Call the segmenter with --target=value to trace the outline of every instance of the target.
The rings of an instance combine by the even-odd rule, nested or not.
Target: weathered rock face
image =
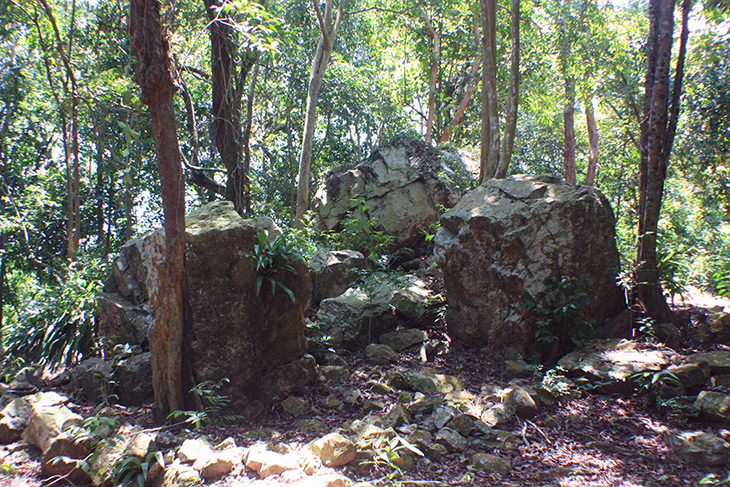
[[[509,347],[516,353],[535,353],[535,320],[524,306],[527,300],[536,300],[538,305],[547,288],[545,280],[549,278],[566,277],[581,282],[589,278],[593,285],[584,289],[590,301],[585,310],[585,319],[594,319],[598,327],[606,319],[619,313],[623,305],[622,293],[615,283],[615,277],[619,269],[619,257],[615,242],[614,217],[608,201],[601,193],[592,188],[572,187],[562,184],[555,177],[518,175],[501,180],[492,180],[470,192],[451,210],[441,218],[442,226],[436,236],[435,256],[443,272],[450,310],[446,319],[453,334],[462,341],[502,351]]]
[[[322,331],[331,337],[331,345],[337,348],[343,348],[354,350],[365,347],[378,336],[394,329],[398,322],[398,319],[418,324],[427,316],[430,304],[429,299],[431,294],[424,281],[412,275],[405,275],[392,281],[383,275],[374,275],[370,282],[348,290],[338,297],[322,300],[315,320],[320,323]]]
[[[358,207],[358,198],[369,208],[362,217],[377,221],[377,229],[396,237],[393,248],[412,247],[423,240],[422,231],[437,221],[439,205],[449,208],[455,205],[460,197],[459,192],[440,173],[448,174],[452,179],[469,177],[464,165],[459,156],[432,147],[419,140],[402,137],[378,149],[366,160],[352,168],[339,168],[331,171],[317,191],[312,204],[320,229],[324,231],[339,230],[342,222],[350,212]]]
[[[327,251],[314,255],[309,265],[313,289],[312,294],[312,301],[318,303],[324,299],[336,297],[344,293],[357,279],[359,270],[372,268],[372,264],[359,252],[350,250]]]
[[[216,202],[191,212],[187,217],[187,268],[193,320],[192,355],[193,370],[196,382],[208,380],[217,381],[227,377],[230,381],[219,393],[233,396],[234,403],[246,400],[246,395],[257,397],[260,378],[267,372],[302,356],[306,348],[304,333],[306,315],[311,295],[311,284],[308,271],[302,260],[293,262],[296,272],[283,272],[269,277],[287,286],[295,294],[295,303],[279,288],[272,296],[270,282],[264,282],[258,297],[256,291],[256,261],[251,255],[262,231],[268,231],[269,242],[282,233],[270,218],[244,220],[235,212],[230,202]],[[125,318],[100,316],[100,333],[113,339],[122,337],[133,344],[140,333],[124,327],[114,329],[117,323],[139,323],[159,292],[159,276],[164,269],[164,231],[158,230],[125,245],[114,264],[114,274],[99,301],[123,303],[116,307]],[[134,309],[141,310],[139,315],[133,314]]]

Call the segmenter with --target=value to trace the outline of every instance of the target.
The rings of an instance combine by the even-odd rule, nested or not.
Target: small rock
[[[273,475],[279,475],[288,470],[293,470],[298,468],[298,463],[295,457],[278,453],[273,451],[266,450],[262,445],[257,445],[248,449],[244,459],[246,467],[257,472],[260,477],[264,478]]]
[[[299,398],[294,396],[290,396],[281,402],[281,405],[285,412],[294,417],[300,416],[309,412],[311,408],[307,402]]]
[[[523,387],[514,386],[506,389],[503,393],[503,402],[507,411],[514,410],[518,417],[525,419],[528,419],[534,417],[538,411],[537,405],[532,397]]]
[[[0,413],[0,443],[7,444],[18,440],[27,424],[31,414],[31,408],[25,398],[16,398],[6,405]]]
[[[413,401],[413,394],[407,391],[400,391],[398,394],[396,401],[400,404],[405,404],[409,403]]]
[[[730,444],[718,436],[706,432],[698,431],[685,431],[672,430],[665,432],[664,437],[668,447],[680,460],[696,465],[703,466],[719,467],[725,465],[730,457]]]
[[[297,430],[307,433],[313,433],[321,431],[325,429],[326,425],[319,419],[314,418],[312,419],[304,419],[297,422],[295,426]]]
[[[444,401],[440,398],[435,396],[426,396],[418,399],[407,407],[407,408],[412,414],[417,416],[424,415],[432,413],[435,408],[441,405]]]
[[[307,446],[313,453],[319,457],[324,465],[330,467],[336,467],[344,465],[352,461],[355,457],[357,451],[353,442],[337,433],[331,433],[308,444]]]
[[[407,329],[405,330],[396,330],[392,332],[386,333],[380,336],[380,342],[385,345],[389,346],[393,350],[397,352],[404,350],[414,345],[422,343],[428,340],[428,335],[424,330],[416,329]]]
[[[486,410],[482,415],[481,420],[491,427],[493,427],[504,424],[512,420],[515,413],[514,409],[507,404],[498,404]]]
[[[203,438],[198,438],[194,439],[186,439],[177,452],[177,458],[183,463],[187,463],[191,464],[201,459],[206,459],[212,457],[214,453],[213,448],[207,439]]]
[[[166,466],[162,483],[166,487],[187,487],[200,484],[202,480],[197,470],[196,470],[191,466],[184,464],[178,459]]]
[[[458,410],[457,410],[451,406],[438,406],[433,412],[430,417],[425,420],[423,424],[428,430],[438,430],[442,428],[454,418],[458,414]]]
[[[693,405],[705,416],[713,420],[728,424],[730,421],[730,395],[712,391],[701,391]]]
[[[476,453],[471,458],[471,464],[479,471],[490,473],[496,473],[505,474],[509,473],[512,469],[511,463],[506,459],[493,454]]]
[[[115,368],[115,373],[116,382],[119,398],[122,404],[129,406],[137,406],[153,401],[151,356],[151,352],[144,352],[130,357],[120,361]]]
[[[386,415],[387,419],[391,421],[394,427],[398,427],[407,424],[411,423],[411,414],[406,408],[399,404],[396,404]]]
[[[428,369],[424,369],[420,371],[416,371],[400,368],[395,368],[388,371],[386,375],[385,381],[389,386],[401,389],[416,391],[424,394],[439,393],[446,393],[464,388],[463,384],[459,379],[455,377],[434,372]]]
[[[111,395],[113,383],[112,379],[113,373],[113,366],[112,362],[96,357],[92,357],[85,360],[74,367],[71,372],[73,382],[88,401],[98,403],[107,399]]]
[[[444,427],[438,431],[435,438],[435,442],[442,445],[450,452],[461,452],[465,450],[468,445],[467,440],[460,434],[457,431],[447,427]]]
[[[471,435],[476,430],[475,421],[478,419],[468,414],[459,414],[452,419],[448,424],[449,427],[458,431],[461,435],[466,437]]]
[[[363,404],[362,408],[363,412],[368,413],[376,411],[382,411],[385,406],[385,404],[383,401],[375,399],[367,399]]]
[[[399,360],[399,356],[392,348],[387,345],[381,344],[369,344],[365,350],[366,356],[375,363],[380,365],[384,365],[397,362]]]
[[[201,459],[195,462],[193,467],[200,472],[201,477],[205,479],[220,477],[226,475],[232,471],[235,465],[241,463],[244,453],[244,449],[236,447],[215,453],[212,457],[205,459]]]
[[[333,393],[322,399],[316,403],[321,407],[327,409],[337,409],[343,406],[343,402],[337,395]]]
[[[522,360],[505,360],[505,364],[504,375],[508,378],[528,378],[533,376],[536,369],[535,367],[528,364]]]
[[[88,449],[80,439],[68,433],[62,433],[53,437],[49,440],[47,448],[43,452],[42,459],[42,472],[43,476],[48,477],[60,476],[65,477],[70,481],[74,483],[84,483],[88,481],[88,475],[80,467],[78,462],[74,461],[85,459],[90,453]]]
[[[340,389],[339,391],[344,403],[351,406],[356,404],[362,397],[362,392],[357,389]]]
[[[368,388],[373,392],[377,394],[386,395],[391,394],[395,392],[395,390],[389,386],[378,381],[370,380],[364,385]]]
[[[730,351],[724,350],[716,350],[716,351],[701,353],[697,353],[689,356],[686,360],[687,363],[696,363],[703,362],[707,363],[710,367],[712,375],[726,374],[730,373]]]
[[[348,367],[337,365],[320,366],[320,381],[330,386],[345,384],[349,381],[350,375],[350,371]]]

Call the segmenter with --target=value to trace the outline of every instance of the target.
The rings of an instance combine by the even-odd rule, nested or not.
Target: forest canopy
[[[219,198],[233,199],[241,213],[270,216],[283,226],[294,224],[297,186],[302,187],[300,165],[308,136],[311,168],[304,176],[311,193],[327,168],[357,164],[379,145],[397,136],[408,135],[456,148],[474,167],[476,185],[483,131],[484,27],[480,2],[422,2],[353,0],[334,2],[246,1],[181,1],[163,4],[161,17],[169,43],[176,90],[174,104],[188,209]],[[69,344],[60,338],[71,328],[93,329],[94,299],[109,260],[126,240],[162,223],[162,204],[150,118],[134,80],[137,63],[129,37],[128,4],[111,0],[11,0],[0,5],[0,225],[2,329],[6,347],[66,360],[91,343]],[[506,130],[508,105],[515,109],[514,145],[507,173],[547,173],[565,176],[566,112],[571,112],[576,183],[596,185],[610,200],[614,210],[624,271],[634,268],[639,200],[642,111],[650,21],[647,1],[529,1],[496,4],[493,55],[496,131]],[[678,294],[689,284],[727,293],[730,280],[730,23],[727,1],[694,2],[690,14],[683,89],[674,144],[667,168],[657,238],[657,266],[667,294]],[[509,91],[515,22],[520,25],[519,92]],[[675,9],[675,57],[680,36],[682,8]],[[313,95],[311,81],[321,68],[321,85]],[[519,5],[517,21],[510,19]]]

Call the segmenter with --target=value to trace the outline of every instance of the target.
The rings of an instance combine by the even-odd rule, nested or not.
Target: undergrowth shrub
[[[30,284],[21,306],[17,307],[5,339],[6,352],[10,359],[22,358],[27,362],[53,366],[62,364],[67,365],[74,363],[97,348],[98,342],[95,330],[96,298],[103,286],[102,280],[108,271],[108,264],[105,260],[89,256],[80,256],[78,260],[69,264],[60,275],[60,282],[54,285]]]
[[[545,344],[543,358],[548,360],[561,356],[574,348],[585,344],[593,335],[593,320],[586,319],[586,308],[590,301],[588,295],[585,291],[592,286],[592,279],[577,279],[564,276],[554,276],[548,278],[544,281],[546,288],[532,299],[526,300],[521,306],[527,309],[536,319],[535,339],[539,342]]]

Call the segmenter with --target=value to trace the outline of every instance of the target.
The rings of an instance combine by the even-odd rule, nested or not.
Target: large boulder
[[[260,235],[263,231],[269,244],[282,233],[270,218],[244,219],[237,214],[231,202],[215,202],[193,211],[186,217],[187,269],[193,325],[191,359],[195,382],[229,380],[217,393],[233,397],[233,406],[244,404],[252,397],[259,399],[260,379],[265,373],[301,357],[306,350],[304,328],[311,295],[311,284],[306,266],[300,258],[289,260],[295,271],[283,271],[268,275],[257,292],[257,273],[254,247],[258,245]],[[138,323],[145,318],[146,309],[154,309],[154,302],[161,290],[159,277],[164,273],[165,257],[164,230],[158,230],[125,244],[113,266],[113,275],[99,301],[124,303],[125,320],[107,321],[100,315],[99,331],[113,340],[120,337],[130,340],[139,334],[113,328],[115,323]],[[294,300],[282,289],[281,284],[292,291]],[[278,284],[272,294],[272,280]],[[133,314],[135,308],[141,311],[139,317]]]
[[[551,176],[516,175],[505,179],[489,181],[472,191],[441,218],[441,227],[436,236],[435,256],[442,270],[450,308],[447,317],[448,326],[454,336],[466,343],[483,346],[487,345],[492,349],[526,355],[536,352],[537,318],[525,304],[529,301],[535,302],[537,307],[550,307],[549,300],[561,297],[549,295],[548,280],[567,278],[580,285],[589,298],[581,317],[599,324],[623,310],[623,294],[616,284],[616,276],[619,270],[619,257],[615,240],[614,216],[608,200],[594,188],[568,186]]]
[[[449,208],[455,205],[461,196],[459,191],[451,181],[470,177],[459,155],[430,146],[422,141],[406,137],[401,137],[376,150],[368,159],[353,167],[339,167],[327,173],[324,182],[318,189],[311,204],[321,231],[341,230],[343,221],[349,217],[350,212],[360,211],[359,216],[376,222],[375,230],[395,237],[390,250],[406,247],[413,247],[424,241],[423,232],[438,220],[440,206]],[[363,213],[360,203],[364,203],[367,208]]]

